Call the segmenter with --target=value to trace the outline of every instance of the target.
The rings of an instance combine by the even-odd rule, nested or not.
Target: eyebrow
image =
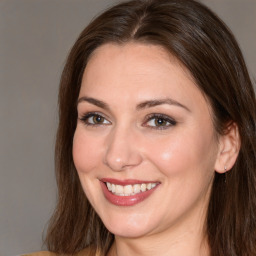
[[[150,100],[142,102],[136,106],[136,110],[143,110],[143,109],[157,106],[166,104],[171,105],[177,106],[183,108],[188,111],[190,112],[189,108],[182,104],[170,98],[165,98],[167,99],[160,99]],[[97,106],[103,109],[110,111],[110,108],[108,104],[100,100],[93,98],[83,96],[85,97],[80,97],[77,102],[77,105],[82,102],[87,102]]]
[[[154,107],[156,106],[165,104],[177,106],[183,108],[188,111],[190,112],[189,108],[182,104],[178,102],[177,101],[170,98],[165,98],[167,99],[159,99],[146,101],[141,103],[137,105],[136,109],[139,110],[141,110],[147,108]]]
[[[88,102],[101,108],[106,110],[110,110],[109,105],[104,102],[100,100],[94,98],[88,97],[82,97],[78,99],[77,104],[78,105],[80,103],[86,101],[84,102]]]

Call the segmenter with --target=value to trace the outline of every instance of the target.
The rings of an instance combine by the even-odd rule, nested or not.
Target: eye
[[[146,121],[143,126],[147,126],[154,129],[166,129],[172,126],[176,125],[177,122],[173,119],[170,117],[166,115],[160,114],[153,114],[148,116]]]
[[[87,113],[89,114],[85,114],[82,118],[79,119],[82,121],[87,125],[107,125],[111,124],[106,118],[99,114],[95,113]]]

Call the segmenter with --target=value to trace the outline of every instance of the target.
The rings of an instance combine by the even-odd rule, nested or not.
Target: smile
[[[100,183],[103,191],[103,193],[108,202],[117,206],[132,206],[137,204],[143,201],[149,197],[150,197],[153,192],[159,187],[160,183],[158,182],[149,182],[134,180],[129,180],[123,181],[112,179],[102,179]]]
[[[106,182],[106,185],[109,191],[116,195],[121,196],[130,196],[138,194],[154,188],[155,186],[156,188],[157,183],[146,183],[130,185],[126,185],[124,186],[115,184],[108,182]]]

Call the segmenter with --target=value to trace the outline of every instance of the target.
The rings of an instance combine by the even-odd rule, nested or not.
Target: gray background
[[[54,206],[56,197],[56,190],[53,159],[54,155],[54,142],[57,123],[57,94],[60,75],[67,53],[80,32],[91,19],[106,7],[118,1],[88,0],[0,0],[0,118],[1,122],[0,135],[0,256],[9,256],[41,249],[42,239],[42,233],[45,228]],[[204,2],[219,14],[231,28],[239,41],[252,77],[256,77],[256,0],[205,0]]]

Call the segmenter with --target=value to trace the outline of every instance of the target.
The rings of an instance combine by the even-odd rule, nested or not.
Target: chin
[[[139,227],[132,228],[134,227],[128,227],[124,225],[124,227],[107,227],[107,228],[110,232],[116,236],[130,238],[136,238],[144,236],[148,233],[149,233],[148,231],[140,227],[138,228]]]
[[[148,224],[150,223],[146,221],[148,218],[140,216],[129,216],[126,218],[124,214],[123,216],[119,217],[118,216],[110,218],[106,218],[106,215],[102,218],[101,218],[106,228],[112,233],[117,236],[131,238],[135,238],[147,235],[147,234],[152,233],[151,232],[153,228],[152,222],[151,220],[151,225]]]

